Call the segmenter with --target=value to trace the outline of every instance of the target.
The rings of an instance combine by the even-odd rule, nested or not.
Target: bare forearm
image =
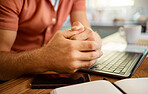
[[[95,41],[85,41],[73,40],[69,40],[71,37],[80,33],[80,31],[75,31],[71,32],[66,30],[64,31],[57,31],[50,41],[45,46],[35,50],[22,52],[21,53],[1,52],[0,53],[0,80],[5,80],[10,79],[23,75],[23,74],[38,73],[52,70],[53,71],[61,73],[72,73],[76,71],[81,68],[89,67],[96,62],[93,61],[95,60],[101,56],[96,50],[98,50],[99,49],[99,45],[98,44],[97,46]],[[94,50],[97,52],[92,52],[90,51],[95,51]]]
[[[78,21],[83,24],[84,27],[91,27],[87,18],[86,12],[84,11],[74,11],[73,13],[72,11],[70,15],[71,19],[71,24],[74,22]]]
[[[0,52],[0,80],[6,80],[14,78],[24,74],[28,74],[33,73],[43,72],[45,71],[44,64],[41,64],[43,59],[40,58],[42,58],[40,54],[38,53],[40,53],[40,49],[36,49],[36,50],[21,52],[20,53],[8,52]]]

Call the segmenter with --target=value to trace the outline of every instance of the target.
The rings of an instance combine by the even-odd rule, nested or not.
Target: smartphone
[[[59,87],[71,85],[76,84],[87,82],[91,81],[90,80],[89,74],[85,73],[75,73],[71,74],[39,74],[35,75],[31,83],[31,85],[30,83],[32,89],[51,89]]]

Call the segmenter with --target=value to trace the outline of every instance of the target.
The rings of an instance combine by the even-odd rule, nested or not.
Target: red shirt
[[[15,31],[17,32],[17,36],[12,48],[13,51],[22,51],[37,48],[41,47],[49,41],[57,30],[59,30],[69,14],[70,14],[71,11],[78,11],[76,10],[82,11],[86,11],[85,2],[85,0],[61,0],[59,1],[58,10],[56,11],[55,12],[54,7],[50,1],[51,0],[0,0],[0,29]]]

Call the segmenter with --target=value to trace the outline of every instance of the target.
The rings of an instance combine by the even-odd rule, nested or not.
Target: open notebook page
[[[58,88],[51,92],[50,94],[122,94],[115,86],[108,81],[102,80],[97,80],[99,81],[94,81],[80,84],[68,86],[64,87]]]
[[[131,78],[133,79],[129,78],[131,79],[126,79],[115,82],[114,84],[121,88],[125,93],[130,94],[148,94],[148,78]]]

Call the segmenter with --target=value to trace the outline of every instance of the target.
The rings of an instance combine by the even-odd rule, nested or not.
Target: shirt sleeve
[[[76,10],[82,11],[86,11],[86,1],[84,0],[74,0],[73,6],[72,7],[72,11],[78,11]]]
[[[23,0],[0,0],[0,29],[8,30],[17,31],[18,27],[19,15],[21,11],[23,2]]]

